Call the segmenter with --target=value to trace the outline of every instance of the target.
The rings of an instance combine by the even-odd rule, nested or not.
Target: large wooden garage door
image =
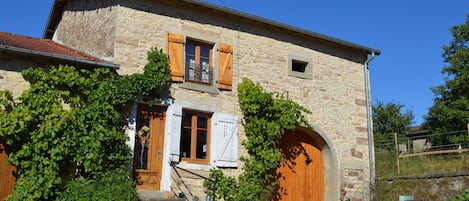
[[[6,152],[4,145],[0,141],[0,200],[4,200],[4,198],[10,194],[11,194],[15,181],[15,179],[14,175],[16,171],[15,167],[8,165],[7,166],[8,155]]]
[[[280,143],[280,150],[287,160],[281,163],[280,164],[277,173],[279,173],[279,187],[276,200],[287,201],[324,201],[324,162],[320,150],[316,147],[314,142],[309,136],[298,131],[286,133]]]

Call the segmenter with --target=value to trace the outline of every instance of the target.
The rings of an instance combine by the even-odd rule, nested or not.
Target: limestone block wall
[[[37,63],[34,62],[26,58],[21,57],[17,57],[10,55],[5,55],[0,53],[0,90],[6,90],[11,91],[15,99],[19,97],[23,91],[29,88],[29,83],[24,80],[21,74],[21,70],[31,67],[37,67]]]
[[[86,52],[93,56],[99,57],[106,60],[112,60],[114,47],[113,48],[116,23],[117,5],[118,0],[83,1],[81,0],[68,0],[64,8],[63,15],[61,22],[56,28],[53,40],[60,43],[67,45],[81,51]]]
[[[338,175],[343,175],[336,181],[327,181],[326,185],[341,185],[347,188],[348,196],[354,200],[368,200],[369,186],[370,177],[365,90],[365,75],[363,63],[366,58],[365,54],[354,49],[274,27],[240,17],[225,14],[215,10],[196,7],[175,1],[120,0],[118,6],[110,5],[94,9],[67,9],[64,14],[55,34],[56,39],[65,43],[101,57],[112,57],[112,61],[120,65],[119,74],[129,74],[142,71],[146,61],[146,53],[152,46],[165,50],[167,32],[219,43],[230,44],[233,48],[233,90],[208,93],[188,89],[177,83],[173,83],[170,89],[171,95],[176,101],[207,108],[213,111],[241,115],[237,98],[237,85],[245,77],[259,83],[269,91],[283,92],[290,98],[312,111],[307,117],[311,124],[325,134],[330,149],[336,157],[338,168],[334,171]],[[309,60],[312,67],[312,79],[306,79],[289,76],[288,71],[290,59],[289,55],[296,55]],[[241,141],[245,139],[244,131],[240,127],[239,140],[240,154],[245,155],[246,151],[241,145]],[[99,46],[91,40],[82,39],[107,35],[98,40],[107,45]],[[104,29],[93,29],[89,21],[100,24],[105,24]],[[227,170],[232,174],[238,174],[241,168],[234,170]],[[70,23],[75,25],[71,28]]]

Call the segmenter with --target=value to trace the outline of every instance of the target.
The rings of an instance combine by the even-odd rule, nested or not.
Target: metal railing
[[[177,175],[183,185],[188,192],[190,198],[193,198],[194,196],[187,185],[184,182],[178,170],[181,170],[185,172],[198,177],[212,182],[213,184],[213,198],[208,196],[207,201],[214,200],[216,200],[216,193],[215,195],[216,189],[217,181],[216,181],[194,172],[177,166],[177,163],[171,162],[170,164],[172,168]],[[188,197],[182,190],[180,191],[184,194],[185,198],[189,198]]]
[[[394,135],[394,139],[388,139],[375,141],[375,157],[376,173],[377,177],[383,177],[387,178],[399,176],[426,175],[455,174],[469,171],[469,142],[465,141],[458,143],[453,143],[449,142],[443,143],[437,143],[437,139],[450,139],[450,136],[457,134],[463,136],[469,135],[465,130],[451,132],[425,135],[410,138],[405,136]]]
[[[200,65],[193,62],[186,62],[185,67],[185,72],[184,81],[191,82],[195,82],[197,83],[211,85],[213,80],[213,67],[208,65],[209,64],[204,64]]]

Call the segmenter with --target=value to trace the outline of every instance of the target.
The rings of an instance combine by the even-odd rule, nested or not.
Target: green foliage
[[[404,113],[400,112],[403,110],[404,105],[400,104],[392,103],[385,103],[378,101],[376,105],[373,106],[373,129],[375,144],[377,148],[383,149],[391,151],[395,150],[394,139],[394,133],[397,133],[399,135],[398,139],[405,139],[404,134],[410,127],[414,118],[412,111],[408,110]]]
[[[427,116],[425,116],[425,126],[429,128],[435,133],[444,133],[461,130],[465,130],[468,122],[469,124],[469,14],[465,24],[452,27],[450,30],[452,32],[453,38],[449,45],[443,47],[443,54],[444,62],[448,64],[442,69],[442,73],[448,75],[445,79],[445,84],[432,88],[433,91],[436,96]],[[459,143],[469,141],[465,136],[455,134],[453,135],[447,135],[433,138],[434,143],[438,145],[452,143]]]
[[[238,95],[240,106],[244,116],[245,124],[245,132],[248,138],[243,143],[244,147],[248,150],[249,157],[240,159],[244,162],[243,173],[237,178],[226,176],[219,170],[212,170],[210,174],[210,180],[206,180],[203,185],[210,190],[206,194],[213,196],[212,192],[214,185],[212,181],[216,181],[216,198],[221,198],[226,201],[239,200],[268,200],[275,195],[275,189],[278,185],[276,171],[282,156],[277,146],[283,134],[287,130],[291,130],[295,129],[299,126],[305,126],[310,127],[303,114],[311,112],[293,101],[286,99],[281,94],[265,92],[261,86],[247,79],[243,79],[238,88]]]
[[[454,201],[469,201],[469,192],[463,192],[465,193],[461,193],[457,195],[456,195],[454,199],[451,200]]]
[[[0,139],[6,142],[9,152],[9,162],[17,167],[19,172],[13,193],[7,200],[53,200],[69,180],[74,179],[73,183],[67,186],[68,190],[72,192],[74,187],[84,188],[103,184],[102,175],[125,169],[131,159],[130,149],[126,145],[127,137],[122,132],[121,117],[123,106],[137,100],[152,100],[158,98],[149,96],[153,92],[166,86],[170,78],[167,58],[162,52],[152,48],[148,55],[148,63],[145,67],[143,74],[120,76],[114,71],[107,68],[77,69],[73,66],[61,65],[57,67],[52,67],[47,71],[42,68],[35,68],[27,69],[22,72],[23,77],[30,83],[30,88],[21,95],[18,102],[14,103],[9,92],[0,92],[0,98],[1,109],[0,116]],[[111,180],[120,179],[112,176]]]
[[[80,178],[77,178],[70,182],[68,182],[66,187],[64,191],[60,192],[56,200],[59,201],[108,201],[110,200],[117,201],[138,200],[137,194],[134,189],[133,184],[129,178],[130,176],[127,172],[119,170],[117,171],[110,171],[106,172],[92,180]]]

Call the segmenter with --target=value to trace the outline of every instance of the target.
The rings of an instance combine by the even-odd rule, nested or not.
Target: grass
[[[391,153],[376,153],[375,157],[375,168],[377,177],[387,177],[407,175],[425,174],[448,173],[458,172],[469,171],[469,152],[464,153],[446,154],[420,156],[404,158],[399,158],[399,165],[400,173],[398,172],[397,163],[397,158],[395,154]]]
[[[451,173],[458,172],[469,171],[469,152],[458,153],[420,156],[404,158],[399,158],[400,174],[398,172],[396,155],[392,153],[376,153],[375,157],[376,172],[377,180],[375,184],[375,200],[392,201],[398,201],[400,195],[413,195],[418,200],[452,200],[462,190],[453,189],[452,185],[455,181],[459,181],[465,186],[469,186],[469,177],[447,178],[419,179],[400,179],[389,181],[382,178],[387,178],[395,176],[415,175],[422,174]]]

